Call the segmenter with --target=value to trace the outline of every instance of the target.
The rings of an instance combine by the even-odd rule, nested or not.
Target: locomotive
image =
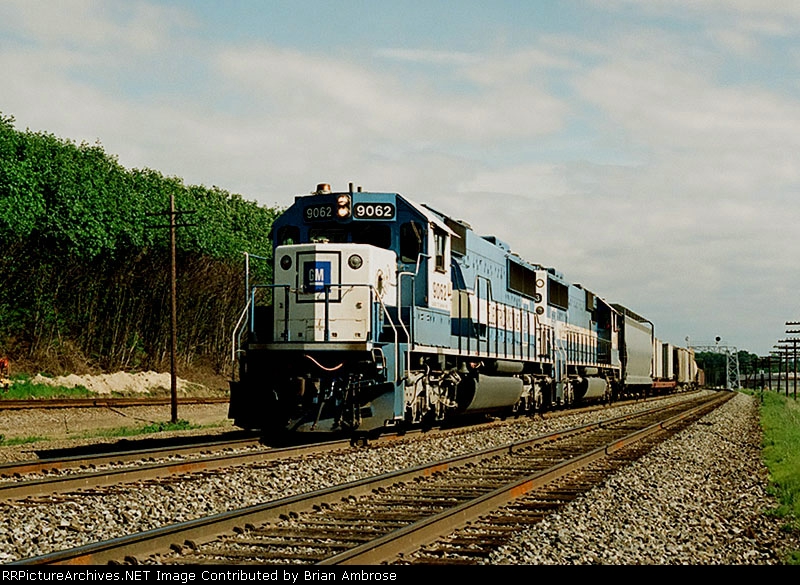
[[[233,359],[239,364],[230,383],[229,416],[237,427],[252,430],[362,435],[443,424],[470,415],[505,416],[531,414],[539,410],[689,388],[697,385],[698,371],[692,350],[658,340],[653,323],[624,306],[610,302],[581,285],[570,283],[559,270],[524,260],[498,237],[478,235],[469,224],[394,192],[367,192],[350,184],[347,191],[335,192],[324,182],[309,194],[301,195],[274,222],[271,233],[274,259],[246,256],[245,285],[247,300],[233,335]],[[270,282],[254,282],[250,262],[273,262]]]

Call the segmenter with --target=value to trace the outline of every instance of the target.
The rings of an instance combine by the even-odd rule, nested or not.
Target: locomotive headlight
[[[290,256],[289,255],[285,255],[281,257],[280,261],[280,265],[283,270],[288,270],[291,268],[292,264],[292,260]]]
[[[340,194],[337,199],[337,214],[340,219],[343,219],[349,217],[351,212],[351,200],[350,195],[346,194]]]
[[[350,268],[356,270],[360,268],[363,264],[363,260],[358,254],[354,254],[348,257],[348,264]]]

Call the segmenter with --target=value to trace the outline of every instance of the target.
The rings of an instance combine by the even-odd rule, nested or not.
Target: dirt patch
[[[138,429],[159,423],[171,422],[171,405],[157,406],[104,407],[72,409],[5,410],[0,401],[0,439],[36,438],[36,443],[10,447],[0,446],[0,461],[35,458],[33,451],[44,443],[67,441],[69,445],[102,442],[107,440],[86,438],[101,432],[116,429]],[[171,374],[152,372],[117,372],[111,374],[50,376],[36,375],[31,380],[37,383],[68,387],[80,386],[99,396],[140,397],[154,397],[171,396]],[[165,434],[192,434],[233,429],[232,421],[227,418],[228,402],[216,404],[200,405],[181,404],[178,408],[178,418],[199,429],[170,432]],[[212,385],[208,386],[181,378],[176,379],[178,398],[207,397],[228,397],[228,389],[212,379]]]
[[[132,396],[145,394],[149,396],[159,396],[172,394],[172,377],[170,373],[160,373],[149,371],[133,373],[122,372],[94,375],[82,375],[72,374],[64,376],[49,377],[39,374],[32,378],[33,383],[61,386],[69,388],[82,387],[96,394],[106,396]],[[227,396],[227,388],[220,388],[218,380],[212,387],[178,377],[176,381],[176,390],[178,395],[184,397],[202,397]]]
[[[7,439],[34,437],[47,440],[74,438],[94,435],[103,431],[123,429],[138,429],[152,425],[171,422],[171,405],[163,406],[139,406],[22,410],[0,410],[0,435]],[[227,403],[218,404],[178,404],[178,418],[196,427],[232,427],[232,422],[227,417]]]

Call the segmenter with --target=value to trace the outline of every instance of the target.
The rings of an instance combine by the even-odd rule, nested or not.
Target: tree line
[[[697,351],[695,357],[698,367],[704,371],[706,385],[712,387],[726,387],[728,383],[728,357],[725,353]],[[736,354],[740,384],[744,386],[746,382],[754,380],[763,371],[768,375],[770,370],[774,373],[778,372],[778,361],[767,362],[764,358],[745,350],[738,350]]]
[[[193,225],[178,228],[176,251],[177,264],[178,358],[180,365],[206,364],[221,372],[229,361],[232,330],[244,305],[243,274],[244,251],[270,258],[269,230],[279,210],[265,207],[218,187],[190,185],[151,169],[126,169],[99,144],[76,143],[49,133],[16,130],[14,117],[0,115],[0,356],[43,366],[54,374],[73,371],[78,363],[104,371],[149,369],[164,370],[168,365],[171,333],[170,288],[170,242],[167,215],[171,195],[177,210],[193,211],[179,219]],[[260,266],[261,278],[269,278],[269,266]]]

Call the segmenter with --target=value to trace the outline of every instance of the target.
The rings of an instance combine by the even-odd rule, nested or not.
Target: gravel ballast
[[[760,457],[761,436],[757,403],[752,396],[737,393],[731,401],[619,472],[598,487],[518,535],[512,542],[499,548],[488,562],[503,564],[779,564],[787,549],[800,549],[798,536],[781,530],[783,522],[764,514],[776,504],[766,490],[767,474]],[[286,461],[261,469],[243,467],[215,476],[182,481],[181,486],[135,485],[121,499],[119,495],[88,495],[64,502],[20,504],[0,501],[0,564],[86,543],[299,493],[468,451],[647,407],[643,404],[551,419],[533,419],[468,435],[432,437],[423,443],[399,443],[388,449],[363,448],[318,459]],[[5,459],[20,458],[9,448],[3,448]]]
[[[490,561],[497,564],[777,564],[787,549],[800,550],[800,539],[782,531],[783,522],[764,513],[777,505],[766,489],[768,473],[761,460],[761,432],[755,398],[738,393],[732,401],[653,450],[616,474],[602,486],[591,491],[518,536],[515,542],[497,551]]]

